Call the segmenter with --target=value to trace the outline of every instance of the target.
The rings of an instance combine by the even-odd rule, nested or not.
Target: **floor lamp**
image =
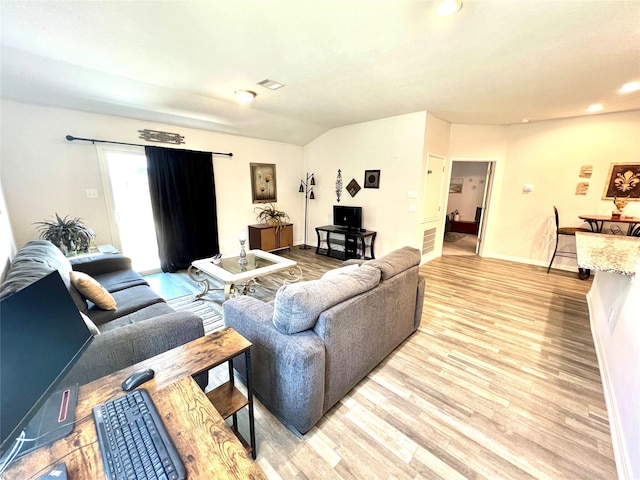
[[[307,218],[308,200],[312,200],[315,199],[313,188],[315,185],[314,173],[308,174],[307,172],[306,177],[306,181],[302,180],[299,189],[299,193],[305,193],[304,223],[304,242],[300,249],[310,249],[311,247],[307,245]]]

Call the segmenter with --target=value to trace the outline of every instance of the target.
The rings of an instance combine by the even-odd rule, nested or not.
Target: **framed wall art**
[[[251,163],[250,168],[252,199],[253,203],[269,203],[277,201],[276,172],[276,164],[269,164]]]
[[[464,182],[464,178],[460,177],[452,177],[450,181],[449,193],[462,193],[463,184]]]
[[[380,176],[380,170],[365,170],[364,188],[379,188]]]
[[[361,188],[358,183],[355,179],[352,179],[349,183],[346,188],[350,195],[353,197],[359,192]]]
[[[624,197],[631,201],[640,201],[640,162],[638,163],[612,163],[608,174],[603,195],[603,199],[608,199],[612,200],[616,197]]]

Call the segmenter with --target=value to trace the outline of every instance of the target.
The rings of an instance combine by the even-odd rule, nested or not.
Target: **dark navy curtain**
[[[193,260],[212,256],[219,252],[215,190],[212,157],[211,153],[156,147],[144,147],[147,160],[150,193],[162,272],[174,272],[188,268]]]

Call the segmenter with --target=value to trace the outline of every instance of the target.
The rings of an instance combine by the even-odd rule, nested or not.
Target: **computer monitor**
[[[0,454],[6,452],[58,385],[91,342],[93,338],[57,270],[0,301]]]

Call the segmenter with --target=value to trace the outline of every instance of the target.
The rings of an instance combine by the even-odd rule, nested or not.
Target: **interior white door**
[[[423,223],[434,221],[438,219],[441,211],[442,192],[444,175],[445,159],[436,155],[428,154],[427,158],[424,182],[424,193],[423,195],[424,201],[422,210],[423,214]]]
[[[493,182],[495,166],[495,162],[488,162],[485,183],[485,189],[484,189],[482,205],[481,216],[479,220],[478,231],[478,240],[477,240],[475,253],[479,255],[481,251],[481,248],[484,237],[486,224],[487,214],[489,206]]]

